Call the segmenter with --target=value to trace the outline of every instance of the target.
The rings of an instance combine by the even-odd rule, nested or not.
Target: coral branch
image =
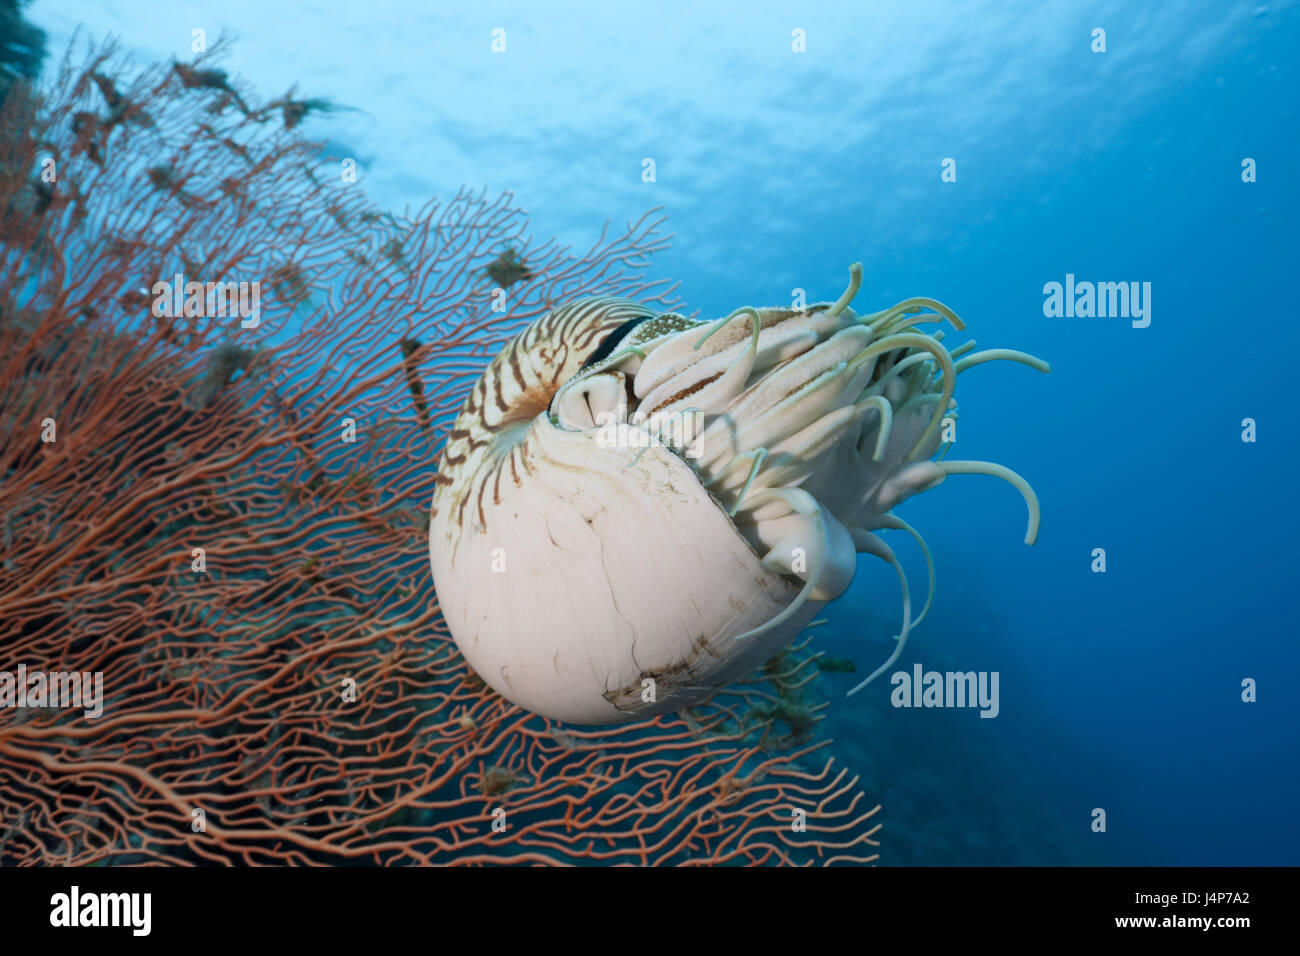
[[[645,277],[647,259],[667,243],[656,211],[582,252],[532,240],[512,197],[463,192],[406,217],[380,212],[302,133],[290,97],[266,105],[214,67],[214,54],[132,75],[108,45],[69,59],[43,99],[18,86],[0,116],[0,236],[0,669],[103,674],[102,717],[63,706],[0,707],[0,864],[333,864],[811,863],[874,860],[875,821],[853,779],[831,767],[798,699],[814,674],[799,650],[765,676],[690,713],[639,726],[596,731],[567,728],[521,712],[486,688],[454,650],[434,602],[426,548],[435,461],[453,417],[489,357],[524,324],[576,295],[617,294],[670,306],[673,288]],[[258,313],[215,304],[238,283],[259,283]],[[807,830],[791,828],[795,809],[807,812]]]

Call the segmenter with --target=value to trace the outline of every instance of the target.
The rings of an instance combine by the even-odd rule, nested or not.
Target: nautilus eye
[[[893,564],[902,587],[902,624],[892,654],[855,691],[891,667],[934,596],[934,565],[925,542],[894,510],[901,502],[959,472],[1003,477],[1022,493],[1030,511],[1026,543],[1036,538],[1040,509],[1031,487],[1011,470],[988,462],[940,460],[943,418],[955,416],[954,385],[961,371],[985,361],[1008,358],[1047,372],[1046,362],[1008,349],[973,352],[973,341],[951,351],[922,327],[944,321],[961,330],[963,323],[940,302],[917,298],[864,317],[848,308],[860,286],[861,266],[853,265],[849,287],[837,301],[801,309],[743,307],[711,323],[660,313],[627,299],[585,298],[554,310],[516,336],[485,370],[455,421],[439,464],[430,527],[430,555],[438,600],[452,635],[472,667],[500,694],[532,712],[576,723],[604,725],[688,707],[758,667],[804,628],[819,609],[849,588],[860,552]],[[930,571],[929,598],[914,621],[908,580],[895,553],[876,531],[898,529],[916,538]]]

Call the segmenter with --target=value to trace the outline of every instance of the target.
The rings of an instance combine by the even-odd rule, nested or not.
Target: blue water
[[[1000,672],[1000,715],[891,708],[886,678],[846,701],[853,675],[828,676],[828,721],[841,761],[860,772],[885,806],[882,862],[1300,863],[1295,541],[1300,537],[1293,485],[1298,456],[1289,405],[1297,340],[1293,287],[1300,127],[1295,110],[1300,12],[1294,3],[1131,3],[819,5],[800,11],[752,3],[614,13],[595,3],[541,13],[530,3],[471,4],[427,14],[421,4],[128,3],[123,0],[39,0],[29,12],[59,50],[79,22],[97,35],[114,30],[141,60],[187,54],[192,26],[240,35],[227,65],[268,95],[290,85],[360,108],[313,119],[309,132],[362,157],[368,189],[395,209],[468,185],[513,189],[539,235],[589,243],[607,217],[618,223],[663,204],[676,238],[653,272],[680,280],[684,305],[711,317],[743,304],[787,304],[797,286],[813,301],[837,297],[853,260],[865,266],[859,312],[923,294],[950,304],[982,346],[1021,348],[1053,363],[1050,375],[1002,362],[962,374],[957,457],[1003,462],[1029,479],[1043,504],[1043,529],[1035,548],[1023,545],[1025,506],[1015,490],[990,478],[960,475],[899,509],[927,537],[939,567],[937,603],[896,666]],[[831,609],[814,645],[856,660],[860,676],[887,656],[900,605],[893,571],[863,563],[850,593]],[[1045,317],[1043,285],[1078,280],[1151,282],[1151,320]],[[924,567],[914,545],[896,539],[916,592],[925,592]],[[506,29],[506,53],[490,53],[493,27]],[[1241,701],[1244,678],[1258,682],[1257,703]],[[1107,572],[1091,571],[1093,548],[1106,549]],[[1258,441],[1242,442],[1242,419],[1257,421]],[[1092,29],[1106,29],[1106,52],[1092,52]],[[1106,832],[1091,831],[1093,808],[1106,810]],[[1241,181],[1245,157],[1257,162],[1257,182]],[[940,180],[945,158],[956,160],[956,182]],[[794,29],[804,30],[807,53],[791,50]],[[655,182],[642,181],[643,159],[655,159]]]

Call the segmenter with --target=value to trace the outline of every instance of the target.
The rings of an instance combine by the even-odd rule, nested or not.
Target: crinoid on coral
[[[428,509],[451,420],[490,356],[554,304],[586,295],[629,296],[670,308],[672,289],[645,277],[649,256],[667,244],[653,213],[583,250],[532,241],[513,199],[464,192],[405,217],[382,213],[320,155],[291,96],[267,104],[217,68],[217,53],[135,73],[106,45],[69,59],[41,98],[10,96],[0,129],[0,671],[102,674],[102,716],[63,706],[0,708],[0,864],[197,863],[802,863],[874,860],[875,811],[851,774],[832,765],[808,688],[816,669],[804,650],[789,651],[771,670],[681,714],[602,731],[575,730],[524,712],[492,692],[460,658],[434,600],[427,555]],[[256,322],[231,304],[242,283],[259,283]],[[492,275],[503,248],[528,274]]]

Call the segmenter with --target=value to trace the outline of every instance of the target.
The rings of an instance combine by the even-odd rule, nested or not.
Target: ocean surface
[[[56,59],[79,27],[92,38],[113,33],[140,63],[189,54],[192,29],[236,37],[224,66],[270,97],[291,86],[354,108],[308,118],[307,132],[360,159],[367,191],[388,208],[405,209],[465,186],[513,190],[538,236],[589,245],[607,219],[619,224],[661,205],[676,236],[651,273],[679,281],[683,308],[711,318],[736,308],[837,298],[853,261],[864,264],[859,313],[922,294],[953,307],[981,348],[1018,348],[1051,362],[1050,375],[1013,363],[992,363],[962,374],[956,457],[1002,462],[1034,485],[1044,513],[1038,544],[1025,546],[1025,502],[1006,483],[961,474],[898,509],[928,539],[938,570],[936,601],[893,670],[998,672],[998,715],[985,720],[978,709],[894,707],[887,676],[849,700],[843,693],[888,656],[901,614],[893,569],[863,557],[851,591],[829,608],[812,646],[854,661],[858,672],[823,679],[835,754],[884,805],[881,863],[1300,864],[1300,648],[1297,641],[1297,434],[1292,409],[1299,320],[1294,300],[1300,187],[1296,52],[1300,47],[1300,10],[1295,3],[1057,3],[613,4],[39,0],[28,9]],[[1136,283],[1144,314],[1103,317],[1053,314],[1049,284]],[[894,540],[921,601],[927,572],[918,548],[902,536]]]

